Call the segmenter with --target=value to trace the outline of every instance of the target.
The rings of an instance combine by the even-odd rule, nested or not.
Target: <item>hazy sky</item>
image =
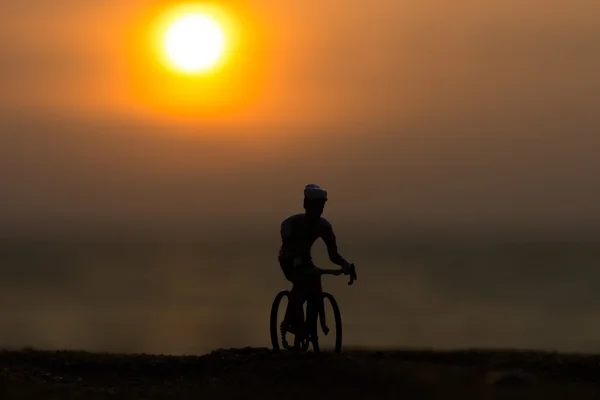
[[[249,223],[273,224],[299,208],[302,187],[308,183],[319,183],[332,193],[329,214],[334,222],[367,226],[434,226],[547,228],[576,230],[600,224],[600,189],[596,175],[599,168],[600,32],[600,5],[596,0],[518,1],[418,1],[374,0],[369,3],[333,0],[225,2],[244,10],[243,28],[263,35],[255,53],[240,55],[238,67],[248,75],[229,90],[256,89],[244,106],[219,117],[206,116],[200,105],[192,117],[155,107],[177,102],[165,95],[168,83],[150,79],[154,61],[138,58],[130,46],[134,33],[143,35],[144,18],[170,1],[107,1],[93,3],[70,0],[0,0],[0,185],[0,225],[6,235],[19,229],[61,229],[68,226],[131,225],[183,226],[204,223],[232,226],[238,217]],[[150,101],[149,92],[163,97]],[[149,91],[141,96],[140,85]]]
[[[470,240],[447,249],[448,241],[472,229],[476,237],[502,228],[512,238],[524,231],[536,237],[577,235],[600,238],[600,110],[600,2],[596,0],[458,0],[380,0],[224,1],[243,33],[243,45],[220,79],[192,81],[162,73],[146,49],[152,17],[176,2],[133,0],[0,0],[0,306],[7,329],[0,331],[0,345],[139,351],[196,352],[223,346],[268,345],[268,310],[275,292],[287,286],[276,262],[280,220],[301,210],[302,188],[309,183],[322,184],[331,194],[326,214],[336,229],[343,254],[358,265],[360,281],[350,288],[344,280],[327,279],[326,287],[339,299],[343,312],[346,345],[456,347],[495,346],[598,351],[598,267],[600,251],[597,245],[478,247]],[[191,242],[98,245],[11,240],[7,236],[44,232],[53,235],[64,231],[128,235],[132,231],[190,238]],[[439,230],[439,241],[412,242],[409,236]],[[322,242],[317,242],[317,263],[327,262]]]

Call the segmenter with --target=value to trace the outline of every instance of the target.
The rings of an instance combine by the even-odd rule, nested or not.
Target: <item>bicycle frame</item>
[[[307,341],[312,341],[316,352],[318,349],[317,320],[320,321],[321,329],[326,336],[330,332],[326,322],[326,316],[324,310],[324,297],[328,297],[332,303],[336,301],[332,297],[329,293],[322,291],[318,294],[319,300],[316,299],[317,296],[309,296],[302,302],[302,306],[306,301],[307,307],[306,318],[303,318],[302,323],[297,325],[302,325],[304,334],[295,336],[295,340],[294,347],[303,346],[301,347],[307,346]],[[352,264],[349,271],[346,273],[351,276],[348,285],[352,285],[356,281],[357,277],[355,266]],[[319,269],[318,270],[319,275],[339,275],[339,270]],[[319,304],[313,304],[316,300]]]
[[[284,290],[277,294],[271,308],[270,325],[271,342],[275,351],[280,351],[279,333],[281,336],[281,343],[284,349],[289,350],[295,349],[302,351],[306,351],[310,343],[313,342],[313,347],[316,352],[320,351],[318,342],[317,327],[318,322],[320,321],[322,331],[326,336],[329,332],[323,305],[325,299],[328,299],[333,309],[335,322],[335,352],[340,352],[342,344],[342,328],[341,315],[338,304],[333,296],[329,293],[322,291],[318,294],[320,298],[318,304],[314,303],[315,295],[311,296],[303,297],[299,306],[301,311],[299,315],[295,313],[290,318],[302,318],[302,321],[296,321],[295,327],[302,326],[301,331],[294,335],[294,347],[290,346],[285,339],[285,336],[288,332],[288,324],[284,323],[278,324],[277,320],[279,304],[284,297],[288,297],[288,308],[291,300],[290,295],[292,291]],[[337,270],[329,270],[319,269],[315,272],[321,275],[325,275],[329,274],[336,275],[343,273],[351,276],[348,285],[352,285],[356,281],[357,277],[354,265],[351,265],[349,269],[345,271]],[[307,314],[305,319],[303,307],[304,303],[307,303]]]

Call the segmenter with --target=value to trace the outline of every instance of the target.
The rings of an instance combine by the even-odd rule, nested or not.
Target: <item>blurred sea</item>
[[[122,238],[4,239],[0,242],[0,306],[1,312],[0,347],[62,348],[107,351],[201,354],[222,347],[269,346],[268,317],[272,300],[276,292],[288,286],[277,265],[278,237],[231,239],[205,241],[192,238],[175,240]],[[600,244],[579,242],[541,242],[410,240],[404,238],[364,241],[352,239],[341,243],[341,252],[357,265],[360,280],[353,286],[347,286],[345,277],[324,277],[324,287],[338,299],[343,315],[345,345],[375,347],[468,348],[476,347],[521,348],[587,352],[600,352]],[[324,245],[318,241],[314,247],[315,259],[321,266],[329,266]]]

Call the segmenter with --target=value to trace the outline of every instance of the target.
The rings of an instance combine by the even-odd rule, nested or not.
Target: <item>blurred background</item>
[[[308,182],[323,186],[331,195],[325,214],[337,232],[341,253],[358,266],[359,282],[348,288],[345,279],[325,278],[325,287],[340,300],[347,345],[453,348],[462,347],[505,347],[600,351],[599,241],[600,237],[599,133],[600,3],[592,0],[464,2],[375,0],[367,3],[334,0],[217,2],[234,15],[246,42],[230,65],[230,79],[205,83],[165,75],[142,44],[153,19],[176,1],[81,1],[0,0],[0,240],[0,346],[172,353],[204,353],[217,347],[269,346],[268,315],[274,294],[287,286],[277,263],[280,221],[302,210],[302,189]],[[316,262],[328,267],[324,245],[315,244]],[[180,95],[173,87],[188,87],[192,94]]]

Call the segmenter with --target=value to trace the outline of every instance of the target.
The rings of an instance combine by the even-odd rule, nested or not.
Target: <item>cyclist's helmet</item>
[[[327,201],[327,191],[323,189],[317,185],[313,184],[308,184],[307,186],[306,184],[304,191],[304,195],[305,199],[310,200],[314,200]]]

